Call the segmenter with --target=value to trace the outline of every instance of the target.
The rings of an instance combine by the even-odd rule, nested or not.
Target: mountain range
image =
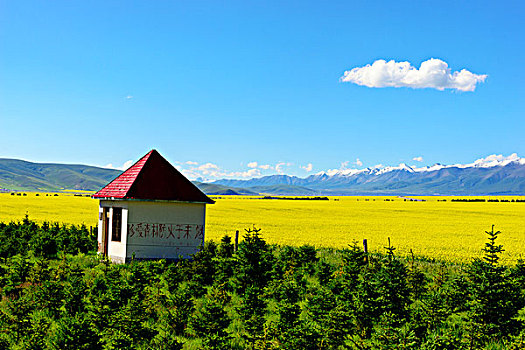
[[[303,178],[285,175],[275,175],[247,180],[237,180],[225,179],[212,182],[214,184],[251,190],[280,185],[294,186],[295,190],[294,195],[311,195],[312,191],[319,195],[491,195],[514,195],[525,194],[525,159],[514,154],[506,158],[495,156],[490,156],[470,164],[464,164],[446,165],[438,164],[428,167],[417,168],[402,164],[396,167],[380,167],[361,169],[345,169],[323,172]]]
[[[514,154],[508,157],[490,156],[469,164],[442,165],[438,164],[428,167],[417,168],[402,164],[396,167],[378,167],[362,169],[341,169],[322,172],[303,178],[286,175],[273,175],[243,180],[223,179],[210,182],[193,182],[208,195],[256,195],[260,194],[281,195],[463,195],[525,195],[525,159]],[[35,163],[20,160],[0,158],[0,189],[35,191],[57,191],[65,189],[98,190],[122,172],[118,170],[82,165]]]

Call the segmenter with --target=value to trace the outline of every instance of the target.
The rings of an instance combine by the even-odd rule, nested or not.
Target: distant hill
[[[300,186],[284,184],[275,184],[273,185],[269,185],[248,187],[247,190],[252,190],[257,192],[260,194],[276,195],[287,196],[312,196],[317,195],[320,191]]]
[[[265,194],[289,196],[302,195],[308,196],[317,195],[319,191],[314,190],[307,188],[298,186],[282,184],[258,186],[254,186],[247,188],[221,185],[214,183],[206,183],[194,181],[193,182],[196,186],[208,195],[260,195]]]
[[[215,184],[198,182],[197,180],[192,182],[202,191],[208,195],[258,195],[259,193],[254,190],[249,190],[242,188],[231,187]]]
[[[118,170],[82,165],[61,164],[43,163],[35,163],[13,159],[4,159],[0,158],[0,188],[15,190],[38,191],[56,191],[64,189],[89,190],[99,190],[122,172]]]

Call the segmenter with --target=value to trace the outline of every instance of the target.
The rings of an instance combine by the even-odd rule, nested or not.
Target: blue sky
[[[154,148],[190,176],[237,177],[282,172],[301,176],[342,166],[359,167],[405,163],[420,166],[436,163],[468,163],[491,154],[525,154],[524,83],[524,5],[519,2],[404,1],[390,2],[356,1],[11,1],[0,0],[0,157],[43,161],[121,166]],[[370,87],[340,80],[346,72],[381,60],[410,63],[415,69],[433,57],[447,63],[451,73],[464,69],[487,78],[477,83],[474,91],[462,91],[452,88]]]

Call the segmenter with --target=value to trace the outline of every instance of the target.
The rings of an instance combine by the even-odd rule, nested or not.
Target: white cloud
[[[414,157],[412,160],[419,162],[422,162],[423,161],[423,157],[421,156],[416,156],[418,157]]]
[[[131,95],[128,95],[124,98],[128,100],[130,99],[133,99],[135,97]]]
[[[184,169],[180,170],[182,174],[191,179],[203,179],[202,181],[219,179],[222,178],[245,178],[261,176],[261,171],[257,168],[252,168],[246,171],[227,171],[221,168],[217,165],[209,162],[204,164],[198,165],[198,163],[190,161],[184,163],[190,166],[188,169]]]
[[[200,177],[210,177],[214,178],[222,176],[224,174],[221,170],[218,165],[209,162],[198,166],[194,166],[198,163],[189,161],[189,163],[196,163],[194,164],[189,164],[186,162],[187,165],[194,165],[188,169],[180,170],[184,175],[192,179]]]
[[[247,167],[252,168],[257,168],[265,170],[274,169],[274,167],[268,164],[259,164],[258,162],[254,161],[253,162],[249,162],[247,165]]]
[[[261,175],[260,170],[255,168],[253,168],[251,169],[246,171],[238,172],[233,172],[225,173],[223,174],[227,177],[240,177],[245,178],[259,176]]]
[[[348,168],[350,164],[350,161],[343,161],[345,162],[341,162],[341,164],[339,170],[344,170]],[[359,167],[363,165],[362,161],[358,158],[356,158],[356,161],[351,164],[357,166]]]
[[[195,179],[201,177],[201,174],[198,173],[193,170],[187,169],[183,169],[179,171],[186,177],[190,179]]]
[[[275,166],[275,170],[280,174],[284,174],[283,167],[287,166],[288,167],[292,165],[292,163],[280,162],[278,162]]]
[[[205,163],[207,164],[203,164],[197,167],[197,169],[202,171],[209,170],[219,170],[219,169],[218,165],[211,163]]]
[[[343,161],[345,162],[341,162],[339,169],[329,169],[325,172],[321,172],[321,173],[325,173],[331,176],[336,174],[339,173],[346,173],[350,172],[357,171],[357,169],[348,169],[348,165],[350,164],[350,161]]]
[[[484,82],[487,76],[486,74],[477,75],[465,69],[459,71],[452,72],[447,63],[439,59],[432,58],[421,63],[419,70],[412,66],[410,62],[395,62],[394,60],[386,61],[381,59],[376,61],[371,65],[369,64],[363,67],[357,67],[345,72],[340,79],[343,82],[348,82],[363,86],[379,88],[388,87],[407,87],[416,89],[425,88],[433,88],[442,91],[446,89],[452,89],[460,91],[474,91],[477,83]]]
[[[121,167],[122,170],[125,170],[132,166],[134,163],[134,161],[133,160],[129,160],[125,162]]]
[[[301,168],[305,170],[307,172],[311,172],[313,168],[312,162],[311,164],[310,162],[307,166],[301,166]]]
[[[129,160],[125,162],[120,166],[115,166],[111,163],[108,164],[103,167],[106,168],[107,168],[119,170],[127,170],[130,166],[134,164],[134,162],[133,160]]]
[[[279,174],[287,174],[291,171],[302,169],[310,173],[313,169],[313,164],[309,163],[303,166],[295,165],[291,162],[278,162],[274,165],[266,164],[261,164],[255,161],[250,162],[245,166],[249,167],[245,170],[236,170],[222,169],[219,165],[212,163],[198,164],[197,162],[187,161],[183,163],[182,162],[179,171],[187,177],[191,179],[199,179],[199,181],[211,181],[219,179],[234,178],[248,178],[259,177],[264,175]]]

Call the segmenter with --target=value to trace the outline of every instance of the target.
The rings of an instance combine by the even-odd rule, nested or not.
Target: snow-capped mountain
[[[485,158],[481,158],[472,163],[466,164],[443,165],[439,163],[429,166],[417,168],[418,167],[412,167],[404,163],[402,163],[397,166],[386,166],[388,167],[379,166],[374,168],[358,169],[351,169],[329,170],[326,172],[321,172],[317,174],[326,174],[332,176],[336,175],[343,176],[353,175],[359,173],[368,173],[378,175],[393,171],[422,172],[426,172],[437,171],[446,168],[481,168],[502,167],[512,163],[521,165],[525,165],[525,159],[518,156],[516,152],[506,157],[499,155],[491,155]]]
[[[472,163],[448,165],[437,164],[424,167],[413,167],[403,163],[397,166],[380,166],[372,168],[358,169],[341,169],[322,172],[303,178],[285,175],[275,175],[245,180],[234,180],[226,179],[215,181],[215,184],[242,188],[265,187],[279,185],[295,186],[325,194],[446,194],[450,195],[515,194],[525,194],[525,158],[521,158],[515,153],[507,157],[500,155],[493,155],[479,159]]]

